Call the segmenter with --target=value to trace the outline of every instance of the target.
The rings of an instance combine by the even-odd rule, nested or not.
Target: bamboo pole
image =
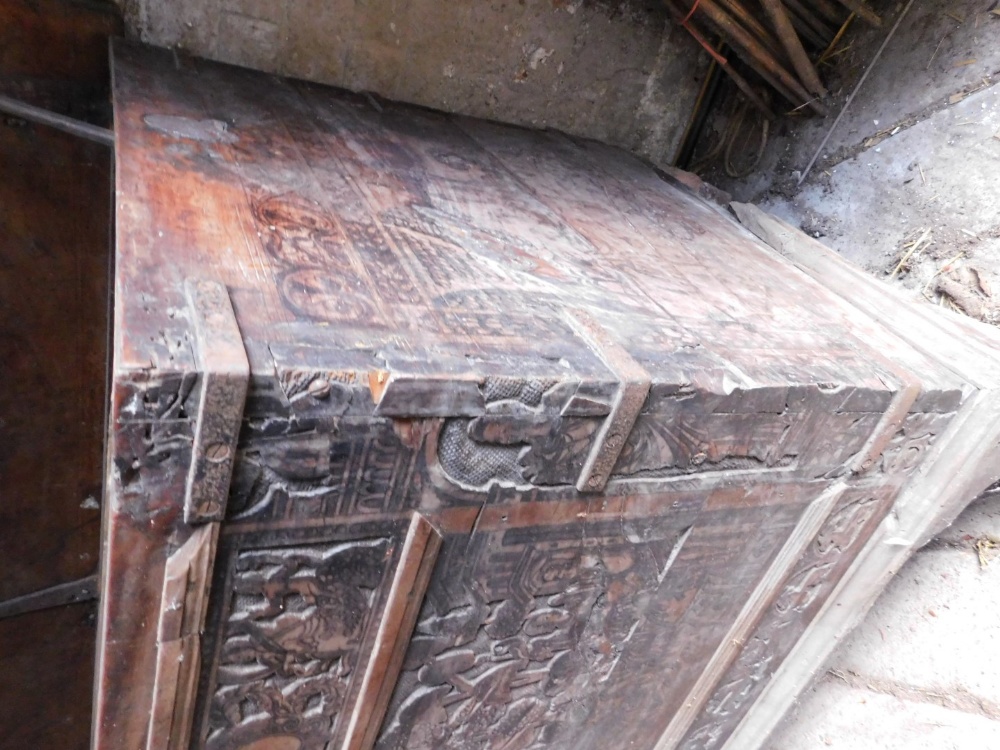
[[[880,17],[868,8],[862,0],[837,0],[843,5],[855,13],[861,18],[873,26],[879,27],[883,24]]]
[[[843,8],[836,3],[835,0],[809,0],[811,7],[831,26],[838,27],[843,24],[844,16]]]
[[[785,54],[785,50],[782,44],[772,31],[768,28],[752,14],[737,0],[718,0],[724,9],[728,12],[764,45],[776,58]]]
[[[797,0],[782,0],[789,12],[799,19],[803,26],[811,30],[820,40],[818,47],[823,47],[835,32],[837,27],[828,24],[808,7],[808,3]]]
[[[698,6],[709,20],[731,43],[740,48],[764,70],[781,82],[784,87],[794,95],[793,103],[805,103],[813,98],[798,79],[786,69],[750,34],[712,0],[701,0]]]
[[[726,59],[721,57],[716,58],[722,71],[726,73],[754,106],[769,120],[774,121],[775,115],[767,104],[743,76],[733,69]],[[703,45],[707,46],[703,34],[691,20],[686,19],[687,13],[682,7],[677,0],[665,0],[668,11],[676,23],[686,26],[689,32]]]
[[[825,97],[827,93],[821,82],[818,74],[803,46],[800,39],[793,26],[785,8],[780,0],[762,0],[765,9],[772,21],[780,39],[786,50],[798,75],[807,88],[814,94]]]

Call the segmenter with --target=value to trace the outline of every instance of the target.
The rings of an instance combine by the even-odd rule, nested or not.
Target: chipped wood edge
[[[422,514],[414,513],[404,541],[396,573],[393,580],[358,696],[355,702],[342,746],[343,750],[370,750],[375,744],[404,660],[405,656],[442,542],[441,534]]]
[[[829,487],[810,503],[785,543],[755,588],[733,624],[655,746],[655,750],[672,750],[680,743],[711,697],[715,688],[758,625],[767,608],[772,602],[803,553],[813,541],[847,487],[846,481],[840,480]]]
[[[198,527],[185,543],[169,557],[166,563],[157,636],[157,652],[156,671],[153,684],[153,696],[146,750],[181,750],[189,746],[200,661],[201,634],[204,628],[211,577],[219,535],[219,523]]]

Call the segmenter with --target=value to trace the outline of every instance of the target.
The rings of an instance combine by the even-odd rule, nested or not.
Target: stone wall
[[[292,0],[120,0],[131,35],[160,46],[176,46],[197,55],[358,90],[368,90],[389,98],[522,125],[552,128],[622,146],[662,165],[671,163],[686,126],[706,67],[706,57],[684,31],[673,27],[659,2],[636,0]]]

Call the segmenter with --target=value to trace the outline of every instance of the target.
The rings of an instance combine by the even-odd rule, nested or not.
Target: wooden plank
[[[405,656],[442,541],[441,535],[421,514],[414,514],[403,545],[397,570],[379,628],[374,647],[346,732],[344,750],[370,750],[375,744]]]
[[[157,631],[157,660],[146,750],[182,750],[189,748],[201,654],[201,634],[204,630],[209,591],[219,529],[217,522],[202,526],[167,560],[164,573],[164,585]]]

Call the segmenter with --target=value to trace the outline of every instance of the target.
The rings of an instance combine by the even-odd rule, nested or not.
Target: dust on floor
[[[817,238],[872,273],[907,289],[914,298],[940,305],[992,323],[1000,322],[1000,153],[1000,4],[995,0],[919,0],[911,8],[801,186],[798,180],[833,124],[834,114],[827,118],[793,116],[781,122],[767,144],[757,170],[745,179],[733,179],[716,163],[703,164],[702,175],[740,199],[756,202]],[[877,5],[888,21],[879,29],[855,23],[833,57],[838,67],[825,71],[834,99],[830,111],[839,112],[904,6],[900,2]],[[754,134],[747,131],[745,149],[754,150]]]

